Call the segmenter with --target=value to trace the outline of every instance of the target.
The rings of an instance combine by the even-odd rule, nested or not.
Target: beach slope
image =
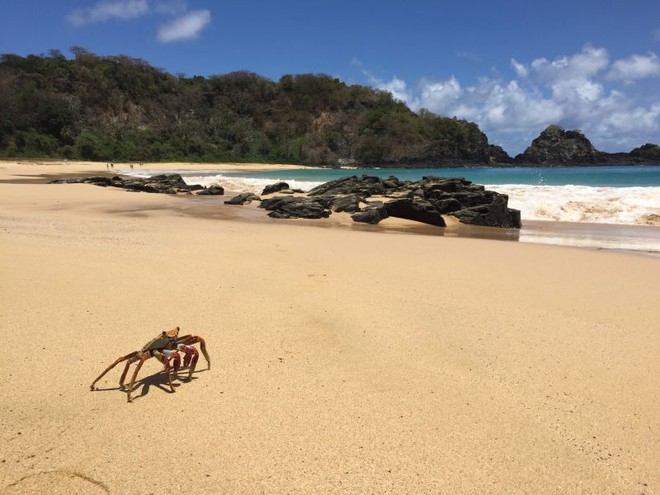
[[[347,228],[319,228],[295,221],[238,222],[229,217],[198,218],[179,214],[182,198],[129,192],[80,184],[51,185],[30,180],[44,174],[104,172],[106,165],[34,165],[0,163],[0,312],[4,341],[0,390],[0,493],[246,493],[563,493],[660,493],[660,308],[657,303],[660,263],[658,258],[500,241],[372,232]],[[213,366],[209,371],[202,357],[192,382],[177,380],[171,394],[159,363],[149,360],[140,373],[132,404],[118,388],[121,366],[109,372],[92,392],[89,384],[118,357],[134,351],[162,331],[176,326],[206,339]]]

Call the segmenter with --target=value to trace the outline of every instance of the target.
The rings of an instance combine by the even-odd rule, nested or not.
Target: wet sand
[[[82,184],[11,183],[19,175],[103,171],[105,164],[63,165],[36,166],[1,163],[0,168],[1,318],[5,343],[0,392],[0,494],[55,493],[399,493],[660,493],[660,339],[657,294],[660,266],[657,259],[610,252],[447,236],[390,234],[344,227],[318,228],[299,222],[248,221],[181,212],[182,198],[128,192]],[[209,371],[202,357],[193,382],[177,381],[173,395],[156,360],[146,362],[130,405],[118,387],[120,366],[99,381],[100,391],[89,391],[90,382],[117,357],[138,349],[158,333],[175,325],[206,338],[213,365]],[[235,215],[260,214],[247,208]]]

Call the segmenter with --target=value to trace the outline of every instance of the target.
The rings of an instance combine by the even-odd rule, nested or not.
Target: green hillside
[[[318,74],[286,75],[276,82],[249,72],[237,72],[205,78],[176,76],[153,67],[145,61],[124,56],[99,56],[74,46],[72,59],[53,49],[48,55],[19,56],[10,54],[0,55],[0,158],[63,158],[77,160],[125,161],[262,162],[335,166],[346,164],[370,166],[428,166],[481,165],[511,160],[501,148],[489,145],[488,140],[475,123],[435,115],[425,110],[416,113],[386,92],[363,86],[350,86],[335,78]]]

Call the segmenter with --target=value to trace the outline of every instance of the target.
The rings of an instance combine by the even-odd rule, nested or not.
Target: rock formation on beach
[[[327,218],[333,213],[347,212],[355,222],[375,224],[390,216],[407,219],[441,227],[447,226],[442,215],[451,215],[462,223],[507,228],[521,228],[520,211],[508,208],[508,196],[487,189],[463,178],[424,177],[418,181],[404,181],[392,176],[385,179],[369,175],[359,177],[354,175],[327,182],[314,188],[304,195],[295,195],[303,192],[288,190],[288,184],[281,182],[264,188],[263,195],[281,194],[264,199],[252,193],[244,193],[224,202],[233,205],[241,205],[254,201],[260,201],[259,207],[270,211],[269,216],[275,218]],[[105,187],[117,187],[131,191],[172,194],[182,193],[204,195],[225,194],[221,186],[204,187],[199,185],[187,185],[179,173],[157,175],[150,178],[129,178],[96,176],[85,178],[65,178],[53,180],[49,183],[87,183]]]
[[[384,179],[374,176],[365,175],[345,177],[325,183],[310,190],[306,197],[276,196],[262,201],[260,207],[271,211],[270,216],[277,218],[320,218],[329,216],[331,212],[350,212],[354,221],[374,224],[389,216],[407,219],[442,227],[446,226],[442,215],[450,215],[457,218],[461,223],[508,228],[521,228],[520,211],[508,208],[508,197],[461,178],[425,177],[418,181],[402,181],[395,177]]]
[[[174,174],[162,174],[147,178],[124,178],[117,176],[110,177],[104,176],[96,176],[84,178],[62,178],[53,180],[48,183],[85,183],[92,184],[103,187],[115,187],[124,189],[129,191],[172,194],[183,193],[191,193],[196,190],[197,194],[206,195],[220,195],[224,194],[224,188],[217,186],[213,186],[206,188],[200,185],[188,185],[183,179],[180,174],[172,173]]]

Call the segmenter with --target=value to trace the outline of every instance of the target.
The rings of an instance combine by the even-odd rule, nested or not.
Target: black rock
[[[285,182],[279,182],[274,184],[268,185],[263,189],[262,194],[263,195],[267,195],[289,189],[289,185]]]
[[[360,211],[360,203],[365,199],[362,195],[358,194],[350,194],[348,195],[338,195],[330,197],[330,204],[331,209],[335,212],[342,212],[355,213]]]
[[[333,194],[331,195],[344,194],[362,194],[366,196],[377,195],[384,195],[399,187],[396,182],[392,181],[391,178],[386,181],[376,176],[364,175],[360,177],[354,176],[346,177],[331,181],[316,187],[308,192],[308,196],[324,195]]]
[[[94,176],[82,179],[78,178],[72,179],[56,179],[51,183],[88,183],[104,187],[118,187],[129,191],[142,192],[171,194],[184,193],[189,193],[194,190],[204,189],[198,185],[187,186],[180,174],[161,174],[147,178],[139,178],[133,177],[124,179],[118,176],[111,177],[103,176]]]
[[[454,212],[451,214],[463,223],[469,224],[507,228],[521,228],[521,220],[520,211],[507,208],[507,203],[508,199],[506,195],[498,195],[493,198],[492,203],[466,208]]]
[[[198,192],[197,191],[197,195],[224,195],[225,191],[223,187],[221,186],[214,185],[207,188],[203,189]]]
[[[329,217],[331,212],[323,202],[310,198],[290,196],[285,197],[279,196],[263,200],[259,207],[270,211],[269,216],[276,218],[305,218],[312,219],[325,218]]]
[[[365,208],[361,211],[353,214],[351,217],[355,222],[367,223],[372,224],[376,224],[389,216],[387,208],[384,204],[381,203],[376,205],[370,205]]]
[[[225,204],[238,205],[243,205],[252,201],[259,201],[262,199],[258,195],[251,193],[243,193],[234,197],[229,200],[224,201]]]
[[[169,192],[173,191],[189,192],[190,188],[183,179],[180,174],[161,174],[145,179],[145,185],[155,190],[149,192],[156,192],[165,191]]]
[[[403,198],[390,201],[385,204],[387,212],[390,216],[417,221],[445,228],[446,224],[439,211],[428,201],[418,198],[411,199],[409,198]]]
[[[427,197],[431,194],[438,192],[455,192],[463,189],[468,186],[472,185],[472,182],[462,178],[453,178],[423,177],[422,182],[424,195]]]
[[[83,183],[87,182],[87,179],[83,178],[57,178],[59,179],[55,179],[48,181],[48,184],[66,184]]]
[[[429,200],[440,214],[450,214],[463,208],[463,205],[457,200],[453,198],[447,198],[443,199]]]

